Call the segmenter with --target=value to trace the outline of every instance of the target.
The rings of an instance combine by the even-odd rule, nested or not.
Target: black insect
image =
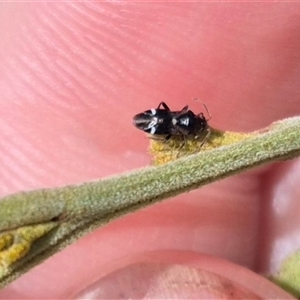
[[[196,115],[190,110],[188,106],[183,107],[182,111],[171,111],[165,102],[161,102],[156,109],[151,109],[139,114],[135,115],[133,118],[133,123],[137,128],[153,135],[161,136],[165,136],[165,140],[169,140],[173,136],[177,136],[183,138],[184,144],[188,136],[192,136],[196,140],[203,131],[207,131],[207,134],[201,144],[202,146],[210,134],[210,129],[207,121],[210,119],[206,119],[203,113]],[[208,112],[207,110],[208,115],[210,116]],[[205,105],[206,111],[207,109]]]

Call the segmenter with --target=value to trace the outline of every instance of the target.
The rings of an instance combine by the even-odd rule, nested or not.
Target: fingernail
[[[196,268],[183,265],[177,265],[158,263],[136,263],[114,271],[99,280],[89,287],[77,294],[76,299],[261,299],[261,298],[239,285],[225,278],[207,271]]]

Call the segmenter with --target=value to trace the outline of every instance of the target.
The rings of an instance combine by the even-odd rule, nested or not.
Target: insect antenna
[[[200,99],[198,98],[192,98],[192,100],[197,101],[195,102],[201,103],[204,107],[206,111],[209,118],[206,119],[206,121],[208,121],[212,118],[207,106],[206,105],[204,102],[200,101]]]

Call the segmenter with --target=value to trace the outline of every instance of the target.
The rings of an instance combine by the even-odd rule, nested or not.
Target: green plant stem
[[[271,161],[290,159],[300,154],[300,117],[295,117],[277,122],[260,132],[256,132],[250,137],[237,143],[181,158],[161,166],[149,167],[129,173],[93,182],[53,189],[46,189],[21,193],[9,196],[0,201],[0,235],[6,231],[29,225],[53,222],[57,225],[38,240],[27,254],[18,261],[9,265],[0,280],[0,287],[5,285],[54,253],[60,250],[91,230],[116,218],[159,201],[199,187],[206,184]]]

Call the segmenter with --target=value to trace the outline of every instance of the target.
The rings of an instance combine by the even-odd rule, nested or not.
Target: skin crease
[[[150,164],[146,151],[148,140],[132,126],[131,119],[134,114],[153,107],[163,100],[173,109],[178,110],[188,104],[194,112],[203,111],[203,107],[190,99],[197,97],[206,103],[212,116],[211,126],[225,130],[246,131],[258,130],[276,120],[300,114],[299,80],[300,76],[300,3],[294,3],[104,3],[100,2],[80,3],[2,3],[0,7],[0,61],[0,108],[1,195],[38,188],[59,186],[100,178]],[[178,250],[200,255],[204,253],[221,257],[260,273],[275,272],[283,258],[300,247],[299,218],[300,172],[299,159],[258,169],[218,182],[121,219],[87,236],[21,277],[0,292],[0,298],[7,299],[68,298],[98,280],[105,270],[111,269],[116,260],[129,261],[143,252],[165,250]],[[219,272],[229,276],[226,267],[220,263]],[[180,259],[180,252],[172,256],[175,265]],[[246,282],[253,283],[253,294],[257,283],[249,277]],[[277,289],[278,298],[284,298]]]

